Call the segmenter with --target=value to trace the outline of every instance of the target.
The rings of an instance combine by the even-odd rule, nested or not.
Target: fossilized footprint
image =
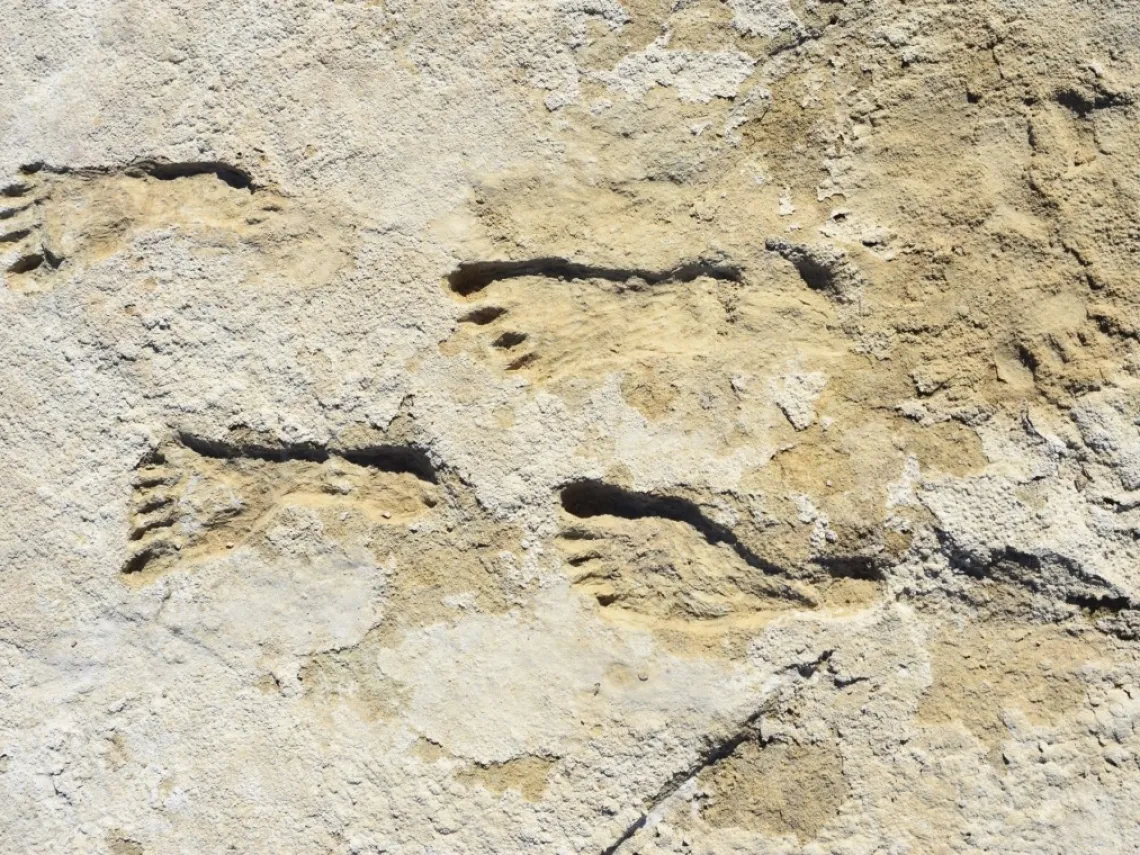
[[[799,578],[755,554],[729,529],[708,518],[696,503],[683,498],[634,492],[600,482],[586,481],[568,485],[561,494],[565,523],[557,543],[569,567],[570,583],[590,596],[609,614],[660,628],[689,629],[703,624],[731,628],[763,622],[779,611],[867,605],[878,596],[878,581],[872,578],[855,578],[843,568],[822,569],[811,578]]]
[[[334,451],[312,446],[287,446],[252,443],[219,444],[184,435],[158,449],[140,463],[134,474],[129,555],[122,569],[125,574],[142,574],[148,578],[181,562],[191,561],[250,541],[282,507],[303,505],[309,508],[350,510],[374,524],[402,525],[423,515],[439,501],[434,476],[425,454],[407,446],[385,446]]]
[[[699,261],[662,271],[586,266],[553,257],[520,262],[494,262],[463,265],[447,280],[451,293],[471,306],[460,319],[461,330],[447,346],[453,350],[472,349],[507,372],[525,370],[537,379],[596,375],[644,357],[663,358],[692,355],[725,322],[724,285],[738,281],[740,273],[734,267]]]
[[[261,277],[284,278],[303,285],[324,283],[349,260],[344,248],[345,230],[278,193],[257,185],[249,174],[236,166],[220,163],[138,161],[123,165],[80,167],[34,164],[23,167],[17,179],[0,189],[0,270],[11,287],[23,290],[46,287],[49,274],[64,265],[89,266],[129,248],[140,235],[159,232],[190,242],[192,249],[213,256],[222,251],[246,269],[251,280]]]
[[[751,287],[734,266],[698,261],[663,270],[594,267],[558,259],[464,264],[447,279],[448,292],[465,306],[454,334],[440,346],[445,356],[467,354],[509,376],[524,376],[529,383],[576,396],[584,385],[595,386],[620,377],[622,398],[650,421],[671,418],[694,428],[732,435],[736,419],[746,432],[770,419],[768,398],[756,393],[764,381],[749,386],[750,378],[774,378],[786,373],[789,353],[820,371],[843,363],[846,348],[833,328],[835,301],[826,292],[785,282],[779,287]]]
[[[58,268],[64,259],[58,249],[50,246],[44,232],[40,207],[42,199],[38,192],[38,182],[33,174],[26,174],[7,184],[0,192],[0,268],[13,277],[29,274],[46,265],[50,269]]]

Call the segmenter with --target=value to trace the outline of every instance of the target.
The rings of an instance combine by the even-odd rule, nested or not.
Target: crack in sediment
[[[1140,605],[1117,587],[1084,569],[1068,557],[1052,553],[1040,556],[1008,546],[994,552],[983,560],[957,545],[947,531],[936,529],[935,534],[952,569],[975,579],[1005,580],[1031,592],[1056,599],[1080,609],[1090,615],[1105,613],[1116,615],[1132,615],[1140,612]],[[1047,577],[1050,570],[1055,578]]]
[[[1108,314],[1101,310],[1090,308],[1087,316],[1094,322],[1101,333],[1111,338],[1140,340],[1140,330],[1127,325],[1119,319]]]
[[[1135,606],[1128,597],[1107,595],[1097,596],[1091,596],[1075,594],[1065,596],[1065,602],[1093,614],[1100,612],[1119,613],[1132,610]]]
[[[1132,105],[1135,99],[1128,93],[1110,91],[1100,85],[1096,85],[1092,94],[1073,87],[1058,89],[1053,95],[1055,102],[1068,109],[1079,118],[1084,119],[1096,111],[1119,107]]]
[[[785,52],[793,51],[811,42],[822,40],[831,29],[843,26],[844,22],[840,21],[840,14],[836,11],[828,15],[827,19],[809,26],[803,27],[796,33],[790,41],[776,44],[769,48],[767,55],[770,60]],[[839,2],[845,4],[847,0],[839,0]]]
[[[827,31],[838,22],[833,20],[821,27],[812,27],[804,30],[788,42],[776,45],[768,51],[767,58],[771,59],[787,52],[796,50],[806,44],[822,39]]]
[[[765,249],[777,254],[792,264],[802,281],[810,289],[844,301],[850,300],[852,294],[865,285],[862,275],[842,250],[826,245],[815,246],[793,243],[781,238],[771,237],[765,241]]]
[[[850,579],[875,582],[882,582],[885,578],[884,570],[879,561],[872,557],[859,555],[844,555],[824,555],[812,557],[811,562],[825,571],[829,577],[840,579]]]
[[[655,810],[686,785],[705,771],[731,756],[740,746],[750,739],[761,739],[760,724],[762,718],[783,695],[777,691],[760,707],[734,728],[728,736],[711,743],[693,763],[671,776],[658,790],[637,819],[627,827],[614,843],[602,850],[601,855],[616,855],[619,849],[644,827]],[[830,649],[824,651],[812,661],[787,665],[777,676],[787,675],[793,671],[802,682],[810,679],[824,663],[830,660],[835,651]]]
[[[608,267],[584,264],[559,257],[542,257],[517,261],[489,261],[463,262],[446,278],[452,292],[466,297],[484,289],[494,282],[508,279],[532,276],[571,281],[597,279],[621,283],[640,280],[650,285],[678,282],[685,283],[704,277],[733,282],[741,282],[742,272],[738,266],[704,260],[686,262],[664,270],[653,270],[638,268]]]

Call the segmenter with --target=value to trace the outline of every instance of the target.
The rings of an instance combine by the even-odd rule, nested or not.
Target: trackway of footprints
[[[518,534],[493,520],[466,489],[441,474],[423,449],[404,443],[340,449],[256,441],[215,442],[183,433],[148,454],[134,470],[128,554],[121,571],[132,582],[145,583],[165,572],[222,556],[239,546],[270,550],[273,527],[295,525],[298,513],[317,514],[328,538],[375,544],[378,555],[401,555],[405,586],[393,596],[411,598],[402,610],[413,613],[415,596],[483,592],[487,604],[504,603],[505,580],[495,580],[495,554],[517,549]],[[878,594],[878,580],[841,574],[796,575],[765,561],[745,545],[732,530],[713,521],[690,499],[629,491],[603,482],[583,481],[567,485],[559,493],[563,525],[556,544],[572,586],[590,599],[604,616],[666,630],[702,628],[746,629],[782,611],[868,605]]]

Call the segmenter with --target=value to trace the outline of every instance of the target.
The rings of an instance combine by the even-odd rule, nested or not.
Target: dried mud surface
[[[0,852],[163,853],[805,853],[1125,853],[1140,848],[1140,301],[1140,7],[1112,0],[415,0],[162,4],[101,0],[67,8],[17,0],[0,37],[0,364]]]

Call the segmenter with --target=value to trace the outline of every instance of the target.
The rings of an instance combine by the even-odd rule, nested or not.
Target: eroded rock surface
[[[806,853],[1140,852],[1140,95],[1140,6],[1103,0],[533,0],[142,4],[104,0],[68,6],[17,1],[5,16],[0,122],[0,393],[0,851],[38,853]]]

